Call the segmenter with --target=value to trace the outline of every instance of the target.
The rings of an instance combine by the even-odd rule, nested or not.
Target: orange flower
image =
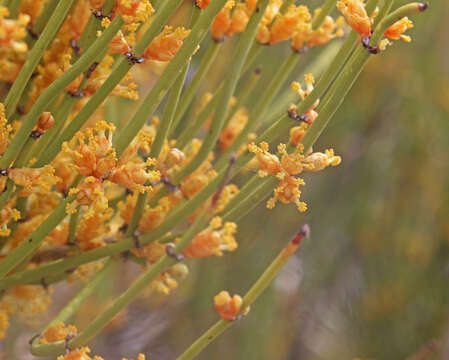
[[[225,7],[220,11],[214,19],[211,28],[211,32],[212,38],[216,41],[223,41],[227,31],[230,27],[232,22],[231,15],[231,10],[234,5],[233,1],[226,3]]]
[[[252,143],[248,145],[248,150],[253,153],[255,153],[260,166],[259,176],[273,175],[277,174],[280,170],[280,163],[279,159],[276,155],[269,153],[268,144],[269,143],[263,142],[259,144],[259,147]]]
[[[363,0],[342,0],[337,2],[337,8],[344,16],[349,25],[363,38],[369,38],[371,35],[371,29],[372,21],[369,17],[365,9],[365,5]]]
[[[74,138],[68,143],[63,143],[63,151],[71,160],[80,175],[89,176],[93,176],[100,179],[109,174],[112,169],[116,166],[116,158],[114,149],[112,147],[112,133],[115,127],[103,121],[96,123],[95,128],[89,128],[82,132],[78,132]]]
[[[246,108],[242,107],[234,114],[227,125],[222,131],[219,138],[219,145],[221,150],[224,151],[228,149],[232,145],[234,141],[241,132],[245,126],[248,120],[248,112]]]
[[[411,37],[406,35],[403,35],[404,32],[411,28],[413,28],[413,24],[411,20],[408,19],[408,17],[404,17],[389,27],[384,34],[385,37],[391,40],[398,40],[402,38],[404,41],[409,42],[411,41]]]
[[[220,217],[214,217],[211,221],[207,229],[198,234],[183,253],[187,257],[194,257],[198,258],[223,255],[223,251],[234,251],[238,246],[234,236],[236,229],[236,224],[231,222],[227,222],[223,225]]]
[[[166,26],[162,32],[155,38],[143,53],[143,57],[148,60],[169,61],[175,56],[177,52],[183,44],[183,40],[189,35],[190,31],[182,27],[174,29],[170,26]]]
[[[231,23],[227,31],[226,32],[226,36],[230,37],[231,36],[238,33],[242,33],[245,29],[249,21],[249,17],[248,12],[245,5],[241,3],[240,3],[234,11],[232,15]]]
[[[204,9],[208,6],[211,1],[212,0],[195,0],[195,2],[196,6],[200,8],[200,9]]]
[[[72,325],[67,325],[63,322],[59,322],[59,323],[48,328],[42,335],[40,339],[40,343],[45,344],[61,341],[65,341],[68,336],[73,336],[77,334],[77,328]]]
[[[51,190],[53,186],[61,180],[55,175],[55,169],[50,165],[47,165],[41,168],[14,168],[8,170],[8,177],[17,185],[23,186],[24,190],[18,196],[25,196],[35,192],[48,194]]]
[[[236,320],[237,317],[240,313],[243,316],[247,314],[250,308],[246,308],[242,313],[241,312],[243,300],[239,295],[230,296],[229,292],[225,291],[221,291],[219,294],[214,297],[214,307],[217,312],[223,320],[232,321]]]

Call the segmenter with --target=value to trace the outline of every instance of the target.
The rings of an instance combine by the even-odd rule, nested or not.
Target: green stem
[[[8,7],[9,13],[11,18],[16,18],[18,14],[19,10],[22,0],[10,0]]]
[[[223,210],[222,217],[224,221],[237,221],[251,211],[256,206],[268,196],[269,196],[273,188],[276,184],[277,180],[275,177],[265,178],[261,178],[258,176],[253,176],[240,190],[238,195],[233,198],[226,206]]]
[[[317,30],[322,24],[327,15],[333,10],[337,1],[338,0],[326,0],[326,1],[321,8],[320,12],[318,14],[313,20],[312,24],[312,28],[313,30]]]
[[[284,83],[288,76],[295,66],[300,56],[299,52],[292,52],[282,65],[262,95],[254,108],[251,112],[248,118],[248,122],[229,148],[223,153],[216,165],[216,170],[221,171],[226,165],[230,156],[238,150],[242,144],[246,142],[249,134],[271,103]]]
[[[210,115],[214,110],[218,102],[218,96],[214,96],[194,118],[194,121],[190,122],[190,124],[183,131],[176,140],[176,146],[182,150],[192,139],[195,134],[202,125],[202,124],[206,122]]]
[[[29,53],[26,61],[8,93],[8,94],[5,100],[6,113],[7,119],[13,114],[25,88],[33,73],[41,59],[45,51],[55,36],[71,8],[75,0],[67,0],[65,1],[60,1],[53,13],[44,30]]]
[[[264,0],[258,4],[260,11],[252,15],[252,17],[240,39],[234,56],[234,60],[227,71],[227,80],[225,81],[222,93],[218,101],[212,124],[209,130],[208,135],[204,140],[201,147],[195,157],[173,177],[172,182],[176,185],[180,183],[183,179],[197,169],[208,155],[216,143],[227,116],[230,100],[235,90],[239,78],[250,48],[254,41],[255,36],[259,23],[263,16],[266,8],[268,4],[268,0]]]
[[[145,99],[133,117],[124,129],[120,133],[115,140],[113,144],[119,158],[143,126],[148,118],[148,115],[153,113],[175,81],[182,72],[185,66],[194,53],[198,45],[206,34],[215,16],[225,4],[226,0],[216,0],[207,7],[199,18],[188,37],[184,41],[182,46],[178,51],[174,58],[170,61],[162,75],[156,84]]]
[[[234,107],[234,111],[228,118],[228,122],[233,115],[237,112],[240,107],[247,105],[248,102],[251,102],[251,94],[252,96],[254,91],[261,77],[262,71],[262,67],[257,67],[253,72],[247,82],[241,90],[237,96],[237,102]]]
[[[50,0],[45,3],[43,8],[39,16],[36,20],[33,25],[33,33],[37,35],[39,35],[43,30],[45,26],[48,22],[51,16],[57,5],[59,0]]]
[[[186,112],[194,97],[204,78],[207,74],[216,57],[222,46],[223,42],[217,42],[213,41],[208,47],[199,64],[198,69],[193,77],[191,82],[187,86],[180,99],[172,127],[172,130],[176,130],[177,126],[179,125],[180,121]]]
[[[69,224],[69,228],[68,243],[71,244],[71,245],[76,243],[76,233],[78,222],[79,217],[79,213],[80,209],[78,208],[76,213],[71,214],[70,217]]]
[[[52,161],[60,151],[62,143],[71,139],[81,128],[115,88],[133,66],[123,55],[118,62],[114,70],[106,80],[77,115],[64,130],[62,134],[51,143],[45,153],[40,156],[35,166],[42,166]],[[180,4],[182,0],[168,0],[162,4],[160,9],[152,21],[149,28],[139,40],[134,50],[136,56],[140,56],[146,48],[156,36]]]
[[[117,16],[90,48],[89,48],[75,64],[61,76],[51,84],[37,100],[23,121],[20,129],[9,145],[6,151],[0,161],[0,168],[7,168],[24,145],[24,140],[29,136],[32,129],[35,125],[38,119],[48,104],[56,96],[69,84],[78,76],[89,68],[98,55],[98,53],[104,49],[124,23],[121,16]]]
[[[282,268],[294,253],[304,235],[305,228],[302,228],[289,243],[278,255],[244,296],[241,308],[241,313],[247,310],[257,299],[270,284]],[[227,321],[222,319],[217,322],[202,335],[182,354],[176,360],[189,360],[193,359],[207,346],[227,329],[231,327],[237,321]]]
[[[0,289],[7,289],[14,285],[35,283],[43,279],[47,280],[53,276],[72,270],[83,264],[92,262],[104,258],[119,254],[129,250],[135,246],[135,244],[131,237],[122,240],[119,242],[105,246],[100,248],[64,258],[47,263],[36,268],[15,273],[3,279],[0,279]],[[175,238],[180,236],[180,232],[179,233],[171,234],[155,239],[162,243],[167,243],[173,241]]]

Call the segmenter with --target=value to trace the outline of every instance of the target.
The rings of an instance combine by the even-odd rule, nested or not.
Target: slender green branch
[[[55,36],[71,8],[75,0],[68,0],[64,1],[60,1],[54,11],[43,32],[31,50],[24,65],[22,67],[20,72],[14,82],[5,100],[6,116],[9,118],[15,111],[18,103],[26,86],[43,55],[45,51]]]
[[[251,95],[253,95],[255,89],[261,77],[262,69],[259,65],[253,72],[247,82],[241,90],[237,96],[237,101],[234,107],[234,112],[228,117],[228,121],[235,113],[240,107],[244,106],[249,102],[251,102]]]
[[[189,141],[191,141],[193,137],[203,123],[205,123],[209,117],[213,112],[218,102],[218,97],[214,96],[203,108],[195,117],[193,121],[183,131],[176,140],[177,147],[181,149],[185,147]]]
[[[217,42],[213,41],[208,47],[199,64],[198,69],[190,82],[183,93],[180,99],[172,127],[172,130],[176,130],[177,126],[179,125],[180,121],[186,112],[194,97],[204,78],[207,74],[216,57],[222,46],[223,42]]]
[[[222,155],[216,165],[216,170],[219,171],[225,167],[230,155],[238,150],[242,144],[246,142],[249,134],[271,103],[284,83],[288,76],[295,66],[300,56],[299,52],[292,52],[288,58],[283,63],[266,89],[263,93],[256,105],[249,115],[247,123],[241,132],[237,137],[232,144]]]
[[[327,15],[329,15],[334,8],[337,1],[338,0],[326,0],[326,1],[321,8],[319,13],[318,14],[313,20],[312,25],[312,29],[315,30],[319,28],[322,24]]]
[[[7,289],[14,285],[35,283],[45,279],[45,281],[55,275],[70,272],[74,269],[83,264],[88,263],[125,252],[134,247],[135,243],[131,237],[130,237],[109,245],[68,257],[50,262],[35,268],[14,273],[3,279],[0,279],[0,289]],[[154,241],[158,240],[162,243],[172,242],[175,238],[180,236],[180,233],[175,233],[154,239]]]
[[[37,35],[41,33],[48,22],[51,16],[57,5],[59,0],[48,0],[44,5],[40,15],[38,17],[33,24],[33,28],[32,29],[33,33]]]
[[[8,5],[8,9],[11,17],[13,18],[17,17],[22,0],[10,0],[9,4]]]
[[[300,230],[288,244],[278,255],[244,296],[240,312],[241,314],[248,310],[248,309],[270,284],[285,264],[290,258],[298,247],[302,239],[307,236],[309,231],[307,225],[300,228]],[[236,321],[227,321],[222,319],[217,322],[202,335],[182,354],[176,360],[189,360],[193,359],[207,346],[227,329],[231,327]]]

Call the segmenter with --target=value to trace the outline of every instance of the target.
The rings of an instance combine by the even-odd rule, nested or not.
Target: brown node
[[[168,256],[176,260],[177,261],[181,261],[184,259],[184,255],[182,253],[178,254],[175,253],[175,244],[173,243],[168,243],[165,248],[167,256]]]
[[[308,123],[308,118],[306,114],[298,115],[298,114],[295,107],[294,108],[293,106],[288,109],[288,116],[292,119],[296,121]]]
[[[133,64],[140,64],[144,62],[146,60],[142,57],[138,57],[134,55],[130,50],[129,52],[125,53],[125,56],[130,63]]]

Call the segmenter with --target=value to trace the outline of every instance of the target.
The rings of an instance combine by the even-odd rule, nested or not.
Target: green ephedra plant
[[[0,6],[0,337],[8,336],[7,329],[14,316],[35,316],[49,308],[52,284],[80,279],[86,284],[30,343],[30,352],[36,356],[56,356],[60,359],[102,359],[90,356],[86,344],[99,333],[142,292],[157,291],[168,295],[189,272],[183,260],[221,255],[238,248],[237,221],[269,196],[267,208],[273,208],[277,202],[294,204],[300,212],[308,210],[301,198],[302,172],[323,170],[342,162],[332,149],[316,152],[311,148],[328,124],[370,58],[385,51],[394,39],[412,40],[404,33],[414,25],[407,17],[426,10],[428,4],[415,2],[394,8],[394,0],[327,0],[317,10],[286,0],[2,0]],[[305,224],[243,297],[222,291],[214,299],[214,307],[221,319],[201,336],[178,359],[193,359],[204,347],[249,312],[250,306],[268,285],[310,231]],[[83,329],[77,330],[69,321],[83,302],[111,278],[113,270],[134,263],[139,264],[142,274],[114,299]],[[280,42],[291,42],[291,51],[258,98],[252,95],[263,77],[260,67],[246,76],[259,54],[274,52]],[[308,49],[330,43],[339,51],[322,52],[316,63],[327,64],[316,81],[310,73],[278,97],[284,82],[295,79],[294,68]],[[213,93],[207,93],[194,100],[226,44],[233,36],[235,45],[226,64],[225,76]],[[184,27],[173,28],[167,24],[183,4],[192,12]],[[136,111],[125,118],[117,110],[118,96],[137,102]],[[152,74],[148,94],[138,91],[137,77]],[[249,170],[255,173],[240,190],[231,180]],[[272,144],[282,135],[284,143]]]

